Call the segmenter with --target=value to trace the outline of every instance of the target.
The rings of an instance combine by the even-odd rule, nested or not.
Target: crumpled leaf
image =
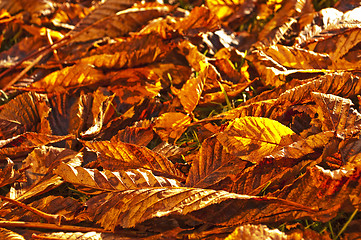
[[[285,145],[293,141],[291,138],[294,133],[292,130],[276,121],[271,119],[255,117],[241,117],[243,118],[238,118],[231,122],[225,130],[217,135],[217,138],[226,149],[230,153],[248,161],[257,162],[264,156],[265,156]]]
[[[78,166],[77,168],[65,163],[61,163],[54,171],[54,173],[62,177],[65,181],[77,186],[77,189],[90,194],[98,194],[107,191],[127,190],[136,189],[147,187],[179,187],[182,185],[176,180],[157,176],[150,170],[140,168],[138,169],[131,169],[113,172],[108,170],[100,171],[96,169],[89,169]]]
[[[325,131],[336,130],[334,131],[339,132],[349,127],[352,127],[360,124],[361,120],[361,114],[351,107],[353,104],[351,100],[340,97],[330,94],[326,94],[314,92],[311,94],[315,101],[321,109],[319,118],[321,119],[322,125],[322,130]]]
[[[198,77],[190,79],[184,84],[182,88],[177,95],[179,97],[180,101],[184,108],[184,112],[191,114],[192,112],[198,104],[199,101],[203,91],[204,85],[206,81],[208,74],[208,69],[212,66],[210,66],[205,63],[200,62],[200,65],[201,69]]]
[[[113,102],[115,95],[109,96],[104,95],[100,90],[97,90],[92,96],[93,99],[92,108],[93,123],[91,127],[85,131],[80,133],[80,136],[84,138],[94,137],[96,135],[102,130],[103,125],[105,125],[109,120],[114,113],[115,112]]]
[[[341,209],[346,212],[352,212],[356,209],[360,209],[361,203],[357,193],[360,186],[360,167],[358,163],[357,165],[349,168],[339,169],[332,171],[321,168],[323,167],[315,166],[307,169],[306,173],[295,180],[295,182],[269,195],[270,196],[276,196],[288,200],[297,199],[298,203],[308,206],[316,206],[323,209],[334,209],[329,213],[335,217],[341,206]],[[320,220],[326,221],[328,220],[321,217]]]
[[[50,111],[50,109],[47,103],[47,98],[46,96],[31,92],[27,92],[20,95],[11,100],[0,112],[0,135],[2,139],[6,139],[26,132],[27,131],[38,131],[41,133],[51,134],[50,126],[46,119]]]
[[[2,187],[6,185],[14,183],[17,180],[21,177],[21,173],[15,170],[14,167],[15,166],[14,162],[10,159],[9,158],[5,160],[6,162],[6,166],[1,169],[0,170],[0,187]]]
[[[22,134],[9,139],[0,141],[0,157],[4,158],[5,157],[11,157],[20,156],[28,152],[37,147],[49,144],[54,143],[73,138],[73,135],[61,136],[57,136],[44,134],[33,132],[29,132]]]
[[[287,22],[290,26],[293,21],[289,22],[289,19],[296,18],[303,15],[311,13],[314,11],[312,1],[308,0],[293,0],[285,2],[282,6],[277,12],[271,20],[267,22],[267,23],[259,34],[258,39],[264,43],[266,39],[273,44],[267,44],[266,46],[275,44],[276,42],[269,41],[268,39],[273,39],[276,37],[278,41],[281,38],[277,34],[282,26]]]
[[[117,141],[99,141],[95,142],[85,141],[81,141],[84,146],[90,150],[94,151],[107,158],[105,161],[100,160],[99,164],[104,168],[112,171],[124,169],[124,170],[132,168],[145,168],[164,175],[169,176],[180,179],[183,179],[183,174],[179,170],[175,168],[174,164],[164,157],[144,147],[141,147],[133,144],[125,143]]]
[[[188,125],[191,121],[191,117],[182,113],[178,112],[168,112],[163,114],[156,119],[153,127],[155,132],[164,140],[168,142],[176,142],[176,141],[183,133],[186,129],[187,123]]]

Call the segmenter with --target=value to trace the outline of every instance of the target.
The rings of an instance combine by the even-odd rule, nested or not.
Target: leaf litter
[[[356,239],[361,233],[355,226],[360,222],[361,193],[360,136],[361,127],[360,102],[360,4],[356,1],[255,1],[217,0],[195,1],[90,1],[86,0],[73,2],[32,0],[28,3],[16,0],[0,2],[0,52],[0,88],[0,145],[1,173],[0,233],[3,239],[71,238],[88,239]]]

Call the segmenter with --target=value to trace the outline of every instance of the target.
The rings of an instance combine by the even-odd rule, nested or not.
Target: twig
[[[54,223],[60,226],[61,222],[64,218],[65,221],[65,217],[63,215],[59,215],[49,214],[41,211],[35,208],[29,206],[23,203],[16,200],[11,199],[0,195],[0,197],[1,199],[16,205],[30,211],[39,216],[45,219],[50,223]]]
[[[47,229],[63,231],[82,232],[89,232],[93,231],[98,232],[105,232],[110,233],[110,231],[107,231],[101,228],[81,227],[81,226],[61,225],[61,226],[54,224],[47,223],[33,222],[13,221],[0,221],[0,227],[11,227],[26,228]]]

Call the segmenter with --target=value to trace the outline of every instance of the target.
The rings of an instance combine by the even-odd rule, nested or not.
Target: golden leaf
[[[231,122],[225,130],[217,135],[217,138],[227,150],[229,152],[234,155],[239,156],[243,159],[250,161],[257,162],[264,156],[269,154],[290,142],[290,138],[294,133],[292,130],[278,122],[270,119],[257,117],[241,117],[243,118],[238,118]]]
[[[125,143],[117,141],[99,141],[97,142],[81,141],[85,147],[100,154],[101,155],[106,157],[110,160],[105,160],[100,162],[100,165],[109,170],[115,170],[135,168],[144,168],[155,171],[161,173],[166,176],[171,176],[179,179],[183,179],[183,174],[179,170],[175,168],[174,164],[166,158],[144,147],[142,147],[132,144]]]

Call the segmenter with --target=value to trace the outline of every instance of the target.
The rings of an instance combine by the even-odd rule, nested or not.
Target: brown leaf
[[[23,186],[28,189],[39,183],[43,180],[45,176],[51,174],[51,170],[63,162],[68,162],[74,166],[79,166],[82,162],[81,155],[76,152],[69,149],[50,147],[44,146],[40,146],[32,151],[23,162],[23,168],[26,168],[25,172],[27,179],[26,185]]]
[[[134,31],[137,31],[150,20],[166,15],[172,11],[173,7],[169,5],[149,6],[142,6],[142,4],[136,5],[131,8],[124,9],[125,7],[129,6],[129,3],[135,3],[135,1],[120,2],[120,4],[115,1],[109,1],[109,4],[101,5],[100,10],[92,12],[89,18],[85,18],[79,27],[71,33],[73,37],[72,41],[80,42],[84,42],[105,37],[112,37],[112,38],[124,36]],[[115,12],[116,9],[110,9],[117,5],[118,9],[122,9]]]
[[[321,109],[319,118],[321,119],[322,125],[322,130],[324,131],[335,130],[337,133],[349,127],[352,127],[361,123],[361,115],[356,110],[351,107],[353,104],[351,100],[340,97],[330,94],[326,94],[314,92],[310,94],[314,97],[316,103]]]
[[[29,132],[22,134],[9,139],[0,141],[0,157],[11,157],[20,156],[25,154],[29,152],[33,149],[37,147],[47,145],[47,144],[54,143],[73,138],[73,135],[61,136],[57,136],[38,133],[32,132]]]
[[[165,141],[170,142],[176,142],[186,129],[187,125],[191,122],[191,118],[189,116],[179,112],[167,112],[158,117],[155,121],[155,123],[153,127],[154,131]]]
[[[141,146],[147,146],[148,143],[153,139],[154,135],[154,133],[151,127],[138,127],[132,126],[134,127],[126,127],[125,129],[121,130],[115,135],[111,138],[111,141],[120,141],[122,142],[135,144]]]
[[[275,217],[268,217],[272,214],[278,214],[278,218],[282,218],[286,211],[298,211],[305,212],[305,214],[314,212],[314,210],[305,208],[298,204],[274,198],[262,198],[235,194],[223,191],[189,188],[143,188],[143,189],[101,194],[87,201],[88,209],[84,211],[78,216],[78,220],[86,219],[96,222],[106,229],[114,231],[116,226],[127,228],[133,227],[147,220],[170,216],[187,216],[199,221],[204,222],[223,225],[250,222],[248,221],[263,222],[272,221]],[[260,212],[260,209],[270,205],[278,207],[272,213]],[[257,215],[258,220],[254,221]]]
[[[100,80],[104,79],[104,75],[101,71],[96,69],[92,65],[84,63],[80,63],[73,66],[62,69],[54,72],[50,74],[44,78],[30,85],[29,88],[38,91],[44,91],[50,93],[64,93],[68,90],[74,88],[78,88],[80,87],[98,83]]]
[[[67,182],[74,184],[80,190],[89,194],[98,194],[107,191],[127,190],[151,187],[180,187],[181,185],[177,180],[156,176],[152,171],[140,168],[138,169],[131,169],[113,172],[108,170],[100,171],[96,169],[90,169],[79,167],[73,167],[68,164],[62,163],[53,171],[63,178]]]
[[[36,93],[28,92],[20,95],[16,97],[7,104],[3,108],[0,113],[0,135],[2,139],[6,139],[23,133],[27,131],[37,131],[41,133],[51,134],[50,126],[46,119],[50,111],[50,109],[47,103],[47,97]]]
[[[98,54],[87,57],[80,60],[81,63],[94,65],[99,68],[113,68],[134,67],[146,64],[151,63],[160,59],[174,48],[173,45],[165,42],[156,34],[151,34],[153,35],[148,35],[130,38],[127,44],[114,44],[114,46],[110,45],[109,49],[104,49],[100,52],[105,52],[102,54]],[[114,50],[118,45],[122,45],[123,49],[122,48]]]
[[[95,142],[81,141],[85,147],[92,151],[94,151],[107,158],[106,160],[100,160],[99,164],[104,168],[110,170],[114,171],[123,169],[138,168],[144,168],[157,172],[161,173],[166,176],[173,177],[177,179],[183,179],[183,174],[179,170],[174,167],[173,163],[166,158],[144,147],[142,147],[132,144],[125,143],[117,141],[112,142],[108,141],[101,141]]]
[[[327,93],[337,95],[344,97],[351,97],[355,96],[361,92],[361,87],[359,79],[359,76],[353,74],[349,72],[337,72],[333,73],[327,74],[318,78],[314,79],[294,88],[292,88],[282,93],[278,99],[279,103],[282,104],[287,101],[291,102],[295,104],[307,100],[311,100],[311,92],[316,92]]]
[[[243,171],[247,164],[247,161],[244,161],[239,158],[228,153],[225,149],[219,142],[216,137],[212,137],[207,139],[203,142],[199,154],[199,158],[192,162],[192,167],[190,168],[186,183],[186,187],[190,187],[209,188],[214,185],[228,177],[229,178],[234,179],[236,175]]]
[[[252,0],[253,1],[235,0],[228,1],[224,0],[207,0],[206,2],[211,11],[215,13],[219,19],[220,19],[227,25],[234,25],[235,28],[240,25],[246,16],[248,15],[254,10],[256,1]]]
[[[14,183],[17,180],[21,177],[21,173],[15,170],[14,167],[14,162],[10,159],[9,158],[5,160],[6,162],[5,167],[3,167],[0,171],[0,187],[2,187],[6,185]]]
[[[199,101],[203,91],[204,85],[206,81],[208,74],[210,66],[201,62],[200,63],[199,62],[200,66],[201,67],[200,72],[198,77],[190,79],[184,84],[182,88],[177,95],[179,97],[180,101],[183,106],[186,113],[191,114],[197,105]]]
[[[52,195],[45,197],[35,201],[28,205],[46,213],[62,215],[70,220],[73,216],[74,212],[75,212],[81,207],[81,203],[74,199],[70,197],[65,198],[61,196],[55,196]],[[10,219],[15,221],[19,220],[23,221],[36,222],[41,220],[40,217],[27,210],[20,208],[13,210],[6,209],[3,208],[1,211],[6,212],[4,211],[9,210],[6,216],[7,219]]]
[[[93,98],[92,105],[92,111],[93,123],[91,127],[85,131],[80,133],[80,136],[84,138],[94,137],[96,135],[102,130],[103,126],[107,123],[114,113],[115,112],[113,102],[115,95],[109,96],[103,95],[105,94],[98,89],[97,91],[93,93],[92,98]]]
[[[361,202],[357,193],[360,186],[360,168],[359,164],[347,169],[340,169],[332,171],[321,168],[323,167],[315,166],[307,169],[306,173],[295,180],[295,182],[269,195],[270,196],[275,196],[292,201],[297,199],[297,202],[311,207],[313,206],[322,209],[331,209],[330,215],[324,219],[320,216],[315,218],[319,220],[326,221],[337,214],[341,205],[342,210],[346,212],[353,212],[355,208],[360,210]]]
[[[312,1],[308,0],[293,0],[285,2],[282,6],[277,12],[271,20],[267,22],[267,23],[259,34],[258,37],[259,40],[263,41],[266,39],[273,39],[276,34],[279,27],[288,22],[290,18],[295,18],[303,15],[306,14],[312,13],[314,11],[312,3]]]
[[[4,240],[24,240],[26,239],[22,236],[14,232],[4,228],[0,228],[0,238]]]

